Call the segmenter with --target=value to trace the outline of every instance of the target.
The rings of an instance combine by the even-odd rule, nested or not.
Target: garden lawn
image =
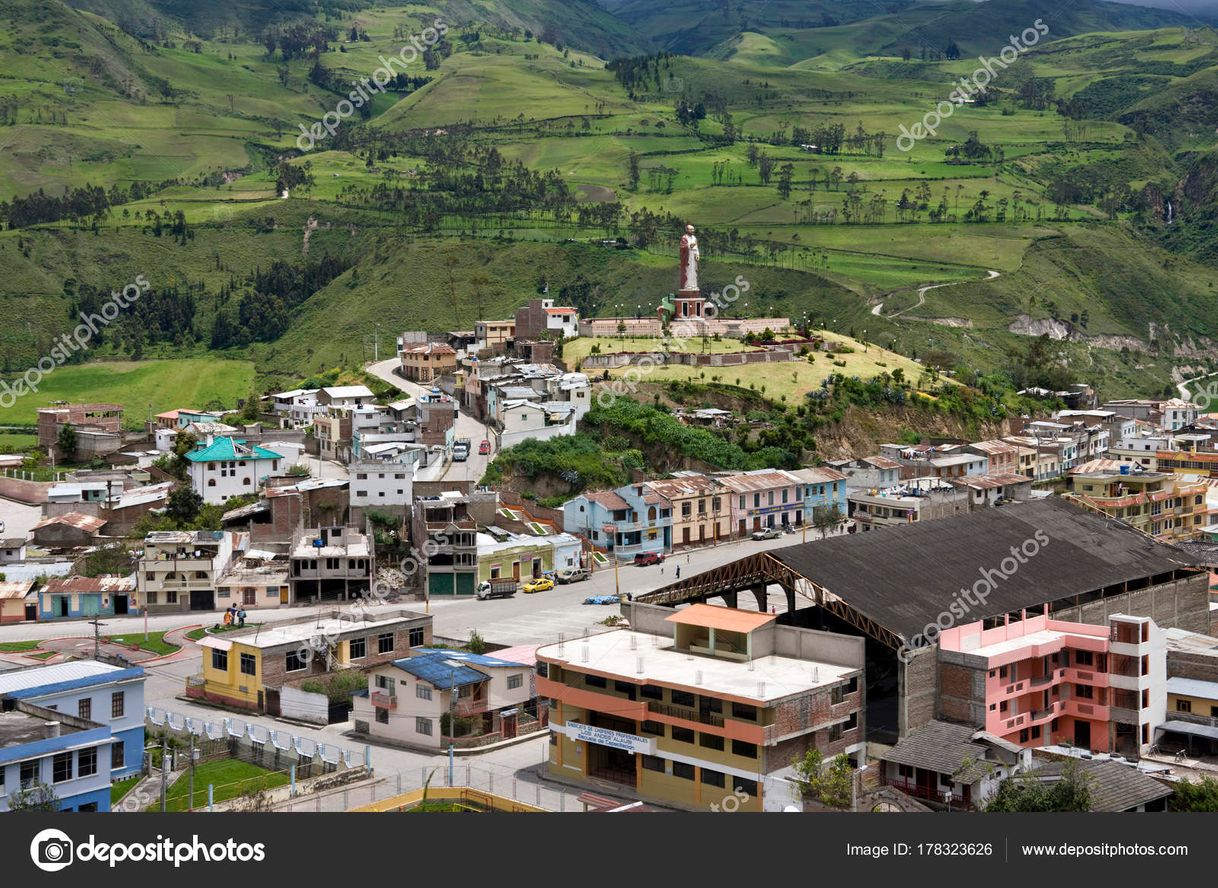
[[[162,655],[171,654],[181,650],[179,646],[164,641],[164,632],[149,632],[146,640],[143,632],[138,631],[122,635],[107,636],[106,641],[131,646],[136,646],[143,650]]]
[[[186,772],[170,787],[166,799],[166,811],[185,811],[191,807],[195,809],[206,808],[208,800],[208,785],[214,787],[213,802],[219,803],[233,799],[247,792],[263,790],[284,785],[289,782],[289,774],[282,772],[273,772],[259,766],[236,759],[224,759],[202,763],[195,769],[193,806],[189,804],[190,788],[190,776]]]

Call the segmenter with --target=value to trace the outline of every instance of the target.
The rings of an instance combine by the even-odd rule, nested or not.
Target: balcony
[[[647,712],[723,728],[724,722],[722,715],[709,712],[704,712],[691,708],[675,706],[667,704],[654,702],[647,702]]]
[[[488,711],[487,699],[483,697],[460,699],[453,708],[454,712],[457,717],[467,717],[482,714]]]
[[[918,798],[943,804],[947,803],[941,790],[911,782],[906,779],[886,779],[886,785],[893,787],[912,797]],[[976,810],[971,803],[966,803],[962,795],[953,790],[951,796],[950,806],[954,809],[965,810]]]
[[[396,709],[397,702],[396,695],[380,690],[371,693],[370,698],[372,705],[377,708],[392,710]]]

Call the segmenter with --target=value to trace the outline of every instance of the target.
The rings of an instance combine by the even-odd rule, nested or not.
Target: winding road
[[[939,288],[957,285],[969,281],[954,281],[924,286],[917,290],[917,300],[915,304],[886,316],[888,320],[894,319],[925,304],[925,295],[928,291]],[[871,314],[877,317],[885,317],[881,313],[885,303],[881,302],[872,308]],[[1002,274],[995,270],[988,270],[986,280],[993,280]]]

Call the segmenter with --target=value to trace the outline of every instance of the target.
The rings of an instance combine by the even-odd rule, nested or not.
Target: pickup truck
[[[590,576],[590,571],[584,568],[568,568],[557,571],[555,578],[559,584],[567,584],[587,580]]]
[[[649,553],[639,553],[635,555],[633,563],[637,566],[645,566],[663,563],[664,555],[660,553],[651,552]]]
[[[753,532],[752,539],[758,541],[763,540],[776,539],[781,536],[781,529],[773,527],[768,527],[763,529]]]
[[[512,597],[518,590],[518,582],[514,577],[486,580],[479,584],[475,592],[477,600],[486,600],[491,598]]]

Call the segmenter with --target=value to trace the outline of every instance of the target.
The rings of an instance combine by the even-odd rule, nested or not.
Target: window
[[[695,740],[695,731],[677,726],[671,726],[671,738],[675,741],[693,744]]]
[[[547,678],[549,674],[549,663],[539,661],[536,664],[536,674],[543,678]]]
[[[694,778],[694,766],[683,762],[674,761],[672,765],[673,771],[673,776],[692,781]]]
[[[150,605],[158,603],[157,596],[157,592],[154,590],[146,590],[145,594],[146,596],[146,603]]]
[[[393,681],[390,677],[383,675],[374,675],[374,684],[376,688],[389,691],[392,696],[393,693]]]
[[[72,764],[72,752],[56,754],[53,758],[52,763],[52,777],[53,783],[59,783],[71,780],[73,771]]]
[[[241,653],[239,666],[241,674],[252,676],[256,675],[256,666],[257,664],[255,655],[248,653]]]
[[[1094,659],[1093,652],[1089,651],[1075,651],[1074,656],[1075,664],[1079,666],[1089,666],[1093,665]]]
[[[421,682],[416,685],[416,697],[425,700],[432,700],[432,687]]]
[[[366,638],[362,638],[350,639],[348,643],[350,659],[359,659],[366,656]]]
[[[665,736],[665,724],[652,720],[646,720],[641,723],[640,730],[642,734],[652,735],[661,737]]]
[[[83,698],[78,701],[78,714],[80,718],[88,720],[91,719],[91,698]]]
[[[654,685],[646,684],[640,688],[640,696],[645,699],[662,700],[663,694],[662,688]]]
[[[741,756],[747,758],[756,759],[758,750],[757,745],[753,743],[739,740],[733,740],[731,750],[733,755]]]
[[[699,738],[699,743],[702,747],[715,750],[723,750],[725,746],[724,738],[718,735],[702,733]]]
[[[127,695],[125,691],[115,691],[110,697],[110,718],[122,718],[127,710]]]
[[[378,654],[384,654],[391,653],[394,648],[394,634],[392,632],[379,634],[377,638],[377,650]]]
[[[1075,689],[1075,696],[1082,699],[1093,699],[1094,695],[1094,688],[1089,685],[1076,684],[1074,687]]]
[[[841,739],[842,733],[842,725],[839,723],[830,726],[828,732],[829,741],[833,742]]]
[[[211,665],[213,669],[221,671],[227,671],[228,667],[228,652],[224,650],[213,649],[211,653]]]
[[[838,685],[831,688],[830,692],[831,696],[831,705],[834,705],[842,703],[844,699],[844,688],[842,685]]]
[[[671,694],[672,705],[692,708],[695,706],[695,698],[693,694],[681,691],[673,690]]]
[[[507,686],[508,690],[521,688],[523,684],[523,674],[508,675]]]
[[[382,724],[385,725],[389,724],[389,710],[377,707],[376,714],[376,720]]]
[[[1025,743],[1029,741],[1029,733],[1028,729],[1021,730],[1019,735],[1019,739],[1021,743]]]
[[[584,677],[585,686],[599,688],[607,688],[607,680],[602,676],[587,674]]]
[[[82,777],[94,775],[97,771],[97,749],[95,747],[79,751],[78,756],[78,776]]]
[[[625,695],[629,700],[635,700],[637,695],[637,687],[632,683],[619,680],[614,681],[614,688],[615,692]]]
[[[22,788],[26,788],[39,779],[41,775],[41,762],[38,760],[28,760],[22,762],[20,766],[20,783]]]
[[[656,756],[646,755],[642,755],[642,768],[661,773],[665,772],[665,760]]]
[[[725,774],[704,768],[701,771],[701,782],[704,784],[721,788],[725,787]]]
[[[170,604],[174,604],[178,603],[178,594],[177,590],[166,590],[166,603]]]
[[[423,627],[414,627],[409,630],[409,637],[408,642],[410,646],[419,646],[425,643],[424,631]]]
[[[734,777],[733,781],[735,788],[743,792],[750,797],[756,798],[758,789],[756,781],[738,777]]]
[[[306,669],[306,663],[304,658],[299,651],[291,651],[286,654],[285,661],[285,671],[289,672],[296,671],[300,671]]]
[[[416,733],[423,735],[432,736],[432,719],[421,717],[416,717]]]
[[[116,770],[125,767],[125,744],[121,742],[114,744],[111,748],[111,769]]]
[[[1181,699],[1176,701],[1176,712],[1191,713],[1191,701]]]
[[[732,707],[732,717],[734,718],[752,721],[756,721],[757,715],[757,711],[755,706],[733,702]]]

